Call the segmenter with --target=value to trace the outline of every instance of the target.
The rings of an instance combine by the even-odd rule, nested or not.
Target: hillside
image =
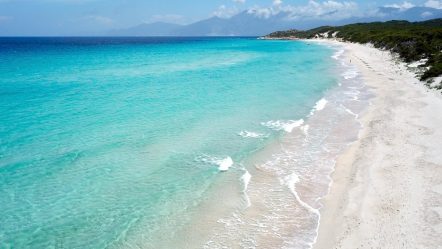
[[[428,60],[421,66],[422,72],[420,76],[421,80],[425,80],[442,75],[442,19],[434,19],[422,22],[395,21],[353,24],[335,27],[329,26],[325,26],[305,31],[292,30],[275,32],[266,36],[266,38],[278,39],[291,38],[307,39],[316,38],[336,38],[345,41],[360,43],[371,43],[377,48],[389,50],[399,55],[404,61],[408,63],[421,60]]]

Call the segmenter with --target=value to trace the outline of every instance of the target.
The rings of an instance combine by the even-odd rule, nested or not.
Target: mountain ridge
[[[306,30],[321,26],[337,26],[355,23],[395,20],[422,21],[438,18],[442,18],[442,10],[425,7],[415,7],[404,10],[397,8],[385,7],[378,8],[375,16],[359,17],[353,17],[336,20],[331,20],[327,18],[337,13],[332,11],[321,15],[322,19],[303,17],[300,19],[295,19],[291,16],[293,13],[289,11],[281,11],[266,17],[261,17],[256,11],[250,10],[245,10],[229,18],[222,18],[215,16],[186,25],[180,25],[171,23],[159,22],[148,24],[142,24],[124,29],[110,31],[107,35],[118,36],[262,36],[277,30],[285,30],[289,29]]]

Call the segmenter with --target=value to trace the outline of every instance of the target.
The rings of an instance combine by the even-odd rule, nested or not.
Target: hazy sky
[[[300,13],[304,12],[308,15],[319,15],[324,12],[336,9],[343,9],[350,15],[359,15],[381,6],[396,6],[402,8],[408,8],[414,6],[426,6],[438,8],[442,8],[442,0],[413,0],[405,1],[379,0],[375,1],[349,0],[330,0],[326,1],[314,0],[0,0],[0,35],[35,35],[96,34],[103,33],[108,30],[127,27],[139,24],[160,21],[186,24],[213,16],[228,17],[242,10],[253,8],[263,11],[285,9],[295,9]]]

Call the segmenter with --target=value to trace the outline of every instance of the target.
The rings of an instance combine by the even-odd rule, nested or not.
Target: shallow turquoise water
[[[245,38],[163,38],[159,39],[73,38],[0,38],[0,197],[0,248],[98,248],[131,246],[128,237],[140,236],[154,245],[156,232],[172,234],[191,220],[190,210],[204,198],[209,198],[207,190],[219,176],[219,163],[230,156],[236,166],[282,133],[278,128],[270,129],[261,123],[273,120],[296,120],[305,117],[327,89],[335,86],[336,80],[331,71],[334,63],[330,57],[333,52],[330,48],[301,42],[267,41]],[[239,135],[242,130],[257,133],[258,138],[246,138]]]

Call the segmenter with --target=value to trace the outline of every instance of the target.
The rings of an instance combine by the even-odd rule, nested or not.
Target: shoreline
[[[366,111],[371,95],[369,89],[362,84],[359,73],[355,72],[356,68],[347,64],[340,46],[330,46],[330,61],[330,74],[336,78],[336,83],[322,93],[304,116],[288,120],[264,122],[260,124],[270,129],[280,130],[284,132],[273,141],[257,151],[247,159],[233,166],[224,179],[218,182],[209,198],[199,205],[198,209],[206,212],[196,211],[191,223],[191,227],[205,228],[197,231],[186,229],[179,232],[178,238],[194,238],[189,241],[174,241],[163,247],[210,248],[311,248],[316,240],[320,215],[319,211],[322,206],[321,199],[329,192],[331,181],[330,176],[334,169],[336,158],[357,140],[361,127],[357,117]]]
[[[439,248],[442,243],[442,167],[442,157],[437,152],[442,144],[442,116],[437,116],[437,112],[442,109],[442,98],[440,93],[428,89],[410,72],[406,70],[405,63],[396,62],[389,52],[376,49],[365,45],[327,40],[307,40],[311,42],[319,42],[331,45],[339,45],[345,48],[344,56],[356,66],[361,74],[365,85],[369,87],[374,96],[368,109],[359,119],[362,123],[363,127],[358,140],[347,148],[338,158],[332,177],[333,183],[327,196],[322,199],[324,206],[320,209],[321,217],[318,236],[313,249],[344,248]]]

